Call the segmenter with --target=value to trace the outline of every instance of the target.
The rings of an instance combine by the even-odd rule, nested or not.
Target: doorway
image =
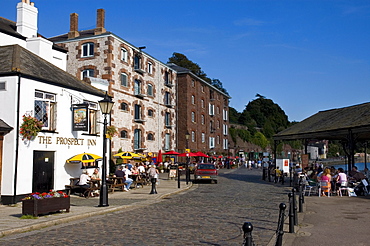
[[[33,160],[33,183],[32,192],[47,192],[55,187],[53,187],[54,179],[54,156],[55,152],[53,151],[34,151]]]

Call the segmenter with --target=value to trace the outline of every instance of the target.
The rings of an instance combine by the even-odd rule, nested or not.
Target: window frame
[[[127,62],[127,53],[128,53],[127,49],[126,49],[122,47],[121,48],[121,61]]]
[[[89,57],[93,57],[95,52],[94,51],[95,46],[94,42],[87,42],[81,45],[81,57],[84,58]]]
[[[122,74],[121,72],[121,86],[126,87],[128,87],[128,75],[127,74],[123,72]],[[125,84],[123,84],[123,79],[125,76]]]
[[[47,131],[55,131],[57,126],[57,105],[56,98],[57,94],[35,90],[34,97],[34,117],[39,120],[42,121],[43,125],[41,129]],[[44,120],[44,116],[39,116],[37,115],[40,111],[36,112],[36,106],[37,106],[41,109],[41,114],[45,115],[46,113],[47,120]],[[47,126],[44,126],[46,122]],[[42,104],[40,108],[40,105],[37,104]]]

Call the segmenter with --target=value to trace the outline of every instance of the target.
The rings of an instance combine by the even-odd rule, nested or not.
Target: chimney
[[[105,10],[103,9],[98,9],[97,12],[97,24],[94,33],[94,35],[98,35],[106,32],[106,30],[104,26],[105,24]]]
[[[34,5],[34,3],[29,0],[23,0],[17,4],[17,22],[16,24],[17,28],[17,32],[24,36],[28,38],[35,37],[37,37],[37,26],[38,10]]]
[[[70,30],[68,34],[68,39],[70,39],[75,38],[79,36],[78,27],[78,15],[77,13],[73,13],[71,14],[70,15]]]

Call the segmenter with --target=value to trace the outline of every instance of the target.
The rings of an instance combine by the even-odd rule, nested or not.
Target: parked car
[[[202,164],[197,164],[196,168],[194,172],[194,180],[195,182],[201,180],[209,180],[212,182],[217,183],[218,173],[218,172],[215,165],[210,163],[200,163]]]

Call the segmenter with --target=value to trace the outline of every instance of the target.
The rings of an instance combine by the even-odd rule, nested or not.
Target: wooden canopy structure
[[[321,111],[298,123],[280,132],[273,136],[274,141],[305,139],[306,140],[340,140],[347,155],[349,161],[348,166],[348,170],[350,170],[354,164],[354,149],[356,142],[365,142],[370,139],[370,102],[347,107]]]

